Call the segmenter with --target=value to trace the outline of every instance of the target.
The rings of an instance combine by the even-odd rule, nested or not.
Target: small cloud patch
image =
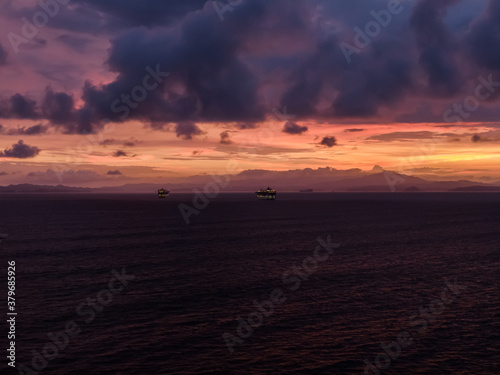
[[[183,123],[178,123],[175,127],[176,136],[185,140],[190,140],[195,136],[200,135],[205,133],[193,122],[181,122]]]
[[[232,144],[232,141],[230,139],[229,132],[227,131],[223,131],[225,132],[220,133],[220,138],[221,136],[220,143],[223,144],[227,145]]]
[[[308,131],[308,127],[306,126],[301,126],[295,123],[288,121],[285,125],[282,132],[295,135],[299,135],[304,133],[304,132]]]
[[[38,155],[40,151],[40,149],[34,146],[30,146],[26,144],[24,144],[23,140],[19,140],[17,144],[12,145],[12,149],[5,149],[4,151],[0,151],[0,157],[7,157],[23,159],[26,158],[32,158]]]
[[[361,132],[365,131],[365,129],[355,128],[351,128],[349,129],[345,129],[344,132],[350,133]]]
[[[336,138],[332,136],[327,136],[323,138],[319,144],[322,146],[325,146],[329,148],[333,147],[337,145],[338,145],[337,142]]]
[[[121,150],[117,150],[113,155],[115,157],[126,157],[127,155],[127,153]]]

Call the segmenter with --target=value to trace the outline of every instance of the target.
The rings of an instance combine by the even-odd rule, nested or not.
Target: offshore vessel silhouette
[[[166,190],[162,188],[160,189],[158,189],[158,197],[161,198],[165,198],[169,195],[169,191]]]
[[[275,200],[276,198],[276,190],[272,189],[269,186],[268,188],[264,190],[262,189],[258,190],[256,193],[258,199]]]

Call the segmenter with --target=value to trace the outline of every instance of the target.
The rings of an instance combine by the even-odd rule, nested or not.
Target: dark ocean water
[[[16,335],[17,363],[32,368],[33,354],[46,352],[49,358],[40,374],[362,374],[366,368],[365,360],[388,368],[380,370],[373,366],[368,373],[399,374],[500,374],[500,194],[280,194],[277,201],[255,201],[251,194],[221,194],[186,226],[177,207],[182,202],[191,205],[191,195],[173,195],[165,200],[143,195],[0,195],[0,231],[10,235],[0,246],[5,297],[7,260],[16,260]],[[266,301],[277,288],[287,300],[275,304],[273,314],[253,314],[255,328],[237,328],[257,310],[253,303]],[[49,333],[56,335],[72,320],[81,331],[51,358]],[[307,272],[300,268],[305,258],[313,256],[319,238],[328,238],[341,246],[332,249],[328,259],[310,265]],[[115,271],[123,272],[136,277],[114,295],[105,291]],[[381,345],[396,341],[403,331],[414,341],[399,352],[392,346],[394,359],[385,355]],[[98,295],[107,302],[89,323],[89,305],[77,312],[77,308]],[[296,266],[301,278],[281,280],[284,273]],[[231,354],[222,335],[238,339]],[[4,358],[0,373],[15,374]],[[4,346],[7,350],[7,325],[1,325]],[[461,288],[444,292],[447,281]],[[445,295],[448,303],[438,302]]]

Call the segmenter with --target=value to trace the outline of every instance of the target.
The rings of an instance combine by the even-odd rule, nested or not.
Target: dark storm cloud
[[[34,119],[39,117],[35,110],[36,106],[36,102],[32,100],[27,99],[27,98],[20,94],[15,94],[10,98],[10,102],[11,106],[10,111],[13,117],[17,118],[26,119]]]
[[[282,131],[285,133],[292,134],[302,134],[308,130],[308,127],[306,126],[301,126],[292,122],[289,121],[285,123],[285,124]]]
[[[220,138],[221,136],[220,143],[223,144],[227,144],[225,145],[232,144],[232,142],[230,138],[229,132],[227,131],[225,131],[220,133]]]
[[[337,141],[335,137],[331,136],[327,136],[323,138],[319,144],[322,146],[325,146],[330,148],[337,145]]]
[[[420,65],[425,71],[428,77],[428,82],[430,90],[435,94],[441,96],[450,96],[458,92],[459,88],[459,70],[456,63],[454,54],[457,42],[449,30],[445,26],[443,19],[446,14],[447,9],[458,2],[460,0],[420,0],[415,7],[410,22],[411,27],[415,30],[417,37],[417,47],[420,53],[419,58]]]
[[[109,171],[108,170],[107,175],[118,176],[122,175],[122,173],[118,170],[112,170],[114,171]]]
[[[36,119],[40,118],[40,114],[37,111],[37,106],[36,101],[29,98],[20,94],[16,94],[11,96],[9,100],[4,101],[0,105],[0,116],[6,118],[29,119]]]
[[[5,65],[6,65],[7,61],[7,53],[2,44],[0,44],[0,66]]]
[[[500,11],[500,2],[493,0],[491,0],[489,4],[488,10],[480,21],[475,23],[470,33],[467,38],[468,51],[476,63],[485,68],[498,71],[500,68]]]
[[[80,127],[95,125],[100,118],[109,118],[114,121],[123,121],[127,119],[139,119],[153,124],[155,129],[162,129],[161,124],[186,121],[199,122],[219,121],[224,122],[253,123],[263,121],[268,112],[259,100],[258,93],[260,85],[259,77],[241,57],[248,39],[255,38],[252,33],[268,26],[269,18],[277,16],[285,8],[297,8],[281,2],[269,6],[269,1],[257,0],[240,3],[222,23],[212,6],[208,5],[201,11],[189,14],[178,27],[149,29],[137,28],[125,32],[113,39],[108,63],[112,71],[118,74],[117,79],[107,85],[96,86],[89,82],[84,86],[82,98],[85,104],[82,110],[86,115],[86,122],[80,122]],[[159,85],[147,93],[147,99],[140,103],[134,103],[130,111],[121,108],[116,101],[142,83],[147,74],[160,78]],[[287,9],[286,16],[293,14],[287,22],[279,21],[276,31],[281,32],[280,27],[291,28],[299,23],[293,11]],[[114,110],[110,107],[115,103]]]
[[[397,29],[401,27],[399,23],[395,22],[390,24],[380,37],[371,41],[368,46],[355,55],[349,64],[340,47],[341,43],[347,41],[353,43],[354,33],[345,35],[341,34],[332,34],[319,36],[314,50],[303,63],[297,66],[289,78],[289,87],[282,97],[281,104],[300,117],[335,117],[339,118],[354,117],[367,117],[376,115],[380,107],[394,104],[403,97],[414,86],[413,75],[414,64],[409,53],[402,51],[408,51],[411,47],[411,43],[406,39],[412,37],[408,31]],[[320,112],[318,106],[322,102],[331,104]],[[391,34],[391,28],[400,35],[400,38],[393,38]],[[370,16],[370,8],[365,7],[366,15]],[[337,92],[327,96],[325,92]]]
[[[85,85],[83,96],[85,103],[84,109],[89,115],[88,120],[93,123],[104,117],[117,121],[121,121],[128,117],[158,123],[189,121],[256,121],[264,119],[264,110],[259,105],[257,96],[258,80],[239,59],[242,39],[242,34],[251,28],[253,18],[251,13],[238,16],[235,12],[232,18],[241,19],[233,33],[213,12],[203,11],[186,18],[180,30],[164,29],[149,30],[144,28],[133,29],[113,40],[109,61],[110,68],[119,74],[115,81],[99,88],[89,83]],[[130,93],[133,88],[143,83],[144,77],[148,74],[152,76],[151,85],[157,80],[155,88],[147,92],[147,100],[133,104],[132,109],[121,114],[118,105],[112,111],[111,104],[124,93]],[[240,6],[248,8],[249,12],[254,8],[264,7],[263,1],[245,3]],[[179,86],[184,88],[182,95],[174,89]]]
[[[316,112],[315,108],[318,103],[321,86],[321,82],[319,74],[308,74],[310,70],[315,70],[314,66],[317,62],[311,61],[312,66],[310,68],[309,64],[299,68],[297,72],[292,76],[291,81],[296,81],[283,96],[281,100],[281,106],[289,108],[298,116],[305,116],[313,114]]]
[[[401,13],[391,15],[391,19],[368,44],[352,55],[349,64],[340,46],[342,42],[354,43],[356,26],[364,30],[367,21],[374,22],[374,13],[388,8],[387,0],[328,1],[324,0],[245,0],[238,2],[220,19],[213,2],[202,0],[171,1],[97,0],[73,0],[70,6],[61,6],[59,14],[46,26],[67,30],[56,40],[74,51],[85,52],[90,45],[88,35],[108,33],[110,46],[107,65],[116,78],[106,84],[90,81],[85,82],[81,95],[83,106],[76,109],[77,95],[47,90],[37,110],[35,103],[20,94],[0,103],[0,117],[21,118],[45,118],[68,133],[86,133],[94,131],[101,120],[106,119],[116,122],[136,120],[149,124],[156,130],[168,129],[176,124],[227,123],[238,129],[252,129],[269,117],[274,108],[286,108],[297,117],[293,121],[303,120],[372,118],[380,123],[387,115],[407,122],[426,121],[435,115],[432,110],[415,112],[419,107],[409,100],[415,98],[421,102],[466,94],[466,80],[477,77],[479,68],[500,69],[500,2],[492,0],[488,9],[479,16],[479,6],[466,5],[468,0],[433,0],[401,1]],[[32,16],[33,9],[14,7],[9,0],[6,12],[13,17]],[[175,129],[178,137],[189,139],[198,134],[189,132],[189,124]],[[142,92],[146,94],[144,101],[133,98]],[[461,9],[457,16],[449,12],[457,8]]]
[[[204,134],[204,132],[193,122],[182,122],[177,124],[176,123],[175,130],[176,136],[183,139],[187,140],[191,140],[194,136]]]
[[[384,40],[375,42],[354,66],[348,66],[339,47],[339,41],[335,35],[317,35],[317,25],[309,24],[316,6],[304,1],[293,2],[256,0],[239,3],[221,22],[211,2],[202,11],[192,12],[175,28],[134,28],[113,39],[108,64],[118,76],[114,82],[98,87],[89,82],[84,86],[82,98],[85,104],[78,114],[77,127],[72,131],[89,130],[103,117],[122,122],[128,117],[156,123],[191,121],[201,122],[220,121],[226,122],[233,121],[251,123],[262,121],[271,109],[263,106],[258,97],[258,91],[264,77],[255,74],[255,70],[266,66],[252,66],[241,58],[241,53],[246,50],[248,41],[263,35],[274,36],[303,34],[317,39],[315,50],[306,60],[297,58],[276,60],[274,69],[288,69],[283,64],[296,64],[287,82],[288,87],[282,95],[281,103],[299,116],[317,116],[317,108],[323,89],[336,90],[340,93],[331,106],[329,115],[341,117],[364,117],[376,114],[379,106],[394,103],[411,84],[408,56],[398,57],[395,52],[409,41]],[[164,10],[177,17],[184,17],[190,10],[201,9],[203,2],[188,2],[184,5],[160,4],[151,0],[139,6],[137,2],[107,2],[87,1],[85,2],[124,19],[134,19],[145,25],[164,19]],[[171,74],[160,87],[148,93],[148,99],[120,115],[110,108],[115,100],[142,83],[147,66]],[[347,14],[355,20],[356,12],[365,8],[368,16],[370,10],[361,1],[351,5],[332,5],[325,1],[324,5],[329,11]],[[180,94],[178,87],[183,88]]]
[[[38,135],[46,133],[48,129],[48,127],[41,124],[37,124],[30,127],[20,127],[13,129],[7,129],[0,125],[0,134],[9,135]]]
[[[281,104],[300,116],[321,116],[317,109],[324,90],[333,90],[339,92],[330,109],[325,111],[323,115],[339,117],[372,117],[378,114],[381,107],[394,107],[407,96],[419,92],[424,95],[448,97],[457,94],[462,88],[464,81],[461,73],[464,67],[459,60],[462,46],[458,42],[460,35],[454,35],[444,21],[447,11],[458,1],[452,0],[439,1],[421,0],[413,7],[407,2],[400,3],[406,10],[400,15],[393,15],[391,21],[385,29],[364,48],[354,55],[350,64],[346,62],[338,47],[340,41],[348,41],[352,43],[353,36],[349,39],[345,32],[335,33],[318,40],[315,52],[295,71],[288,81],[294,82],[283,96]],[[339,18],[352,26],[362,26],[371,20],[370,9],[378,10],[384,8],[382,3],[370,3],[369,7],[361,0],[352,2],[324,3],[324,8],[327,12],[335,8],[343,16]],[[427,83],[422,86],[420,76],[423,71]],[[471,74],[466,70],[464,75]]]
[[[409,96],[416,94],[433,97],[451,97],[463,90],[467,78],[474,78],[474,73],[463,59],[468,60],[474,59],[468,54],[464,53],[461,33],[468,32],[457,29],[452,29],[445,19],[450,9],[457,4],[458,0],[435,1],[431,0],[421,0],[414,3],[400,2],[404,10],[400,15],[393,15],[387,26],[363,48],[353,55],[351,63],[347,63],[338,46],[342,42],[353,43],[354,35],[349,34],[352,27],[357,26],[361,28],[369,21],[373,21],[370,10],[384,10],[383,2],[371,2],[369,7],[367,1],[333,2],[323,2],[323,14],[338,15],[342,23],[351,26],[339,32],[332,33],[317,39],[316,50],[297,68],[288,80],[291,84],[282,97],[281,104],[300,116],[331,117],[375,117],[383,106],[392,109]],[[318,111],[318,105],[326,100],[324,91],[336,91],[337,95],[329,109]],[[500,55],[497,47],[499,43],[491,37],[488,50],[493,64]],[[500,7],[492,2],[489,13]],[[477,14],[473,17],[467,14],[470,24]],[[500,33],[489,33],[494,37]],[[492,27],[499,22],[491,22]],[[406,121],[411,122],[411,114]],[[480,40],[488,39],[480,36]]]
[[[64,133],[71,134],[86,134],[91,133],[95,130],[92,126],[95,118],[95,124],[101,125],[101,121],[105,119],[104,117],[97,117],[91,109],[85,107],[77,109],[75,103],[73,96],[63,92],[54,92],[51,87],[47,87],[41,102],[42,113],[42,117],[50,121],[51,124],[64,130]],[[83,98],[85,98],[86,92],[84,86]]]
[[[40,149],[34,146],[31,146],[24,144],[23,140],[19,140],[18,143],[12,145],[12,149],[5,149],[4,151],[0,151],[0,157],[20,158],[21,159],[34,157],[40,153]]]
[[[334,110],[334,114],[339,117],[368,117],[377,115],[380,107],[394,104],[404,96],[413,84],[411,76],[411,63],[407,58],[394,56],[393,58],[381,61],[371,61],[363,59],[358,64],[363,65],[356,70],[345,72],[341,78],[338,87],[340,90],[339,96],[335,99],[332,106]]]
[[[62,125],[70,123],[75,121],[75,115],[74,102],[73,98],[65,93],[54,93],[52,89],[47,88],[45,94],[42,104],[42,113],[45,118],[51,121],[51,123],[58,125]]]

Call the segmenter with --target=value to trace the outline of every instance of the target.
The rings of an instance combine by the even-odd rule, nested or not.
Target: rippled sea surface
[[[256,201],[251,194],[221,194],[186,225],[178,209],[179,203],[191,204],[192,195],[173,195],[164,200],[144,195],[0,195],[0,231],[10,235],[0,246],[5,310],[7,260],[16,261],[16,365],[41,366],[40,374],[361,374],[365,373],[400,374],[500,374],[500,194],[306,194],[279,194],[277,201]],[[94,319],[86,323],[90,315],[77,312],[79,306],[108,287],[114,269],[135,276],[106,306],[97,305]],[[82,331],[55,355],[49,352],[45,365],[37,362],[50,341],[48,333],[57,334],[71,321]],[[326,260],[311,263],[319,238],[328,238],[339,245]],[[281,303],[274,304],[272,313],[261,314],[254,304],[269,300],[273,291],[281,292]],[[381,346],[396,341],[403,332],[412,344],[386,355]],[[454,301],[440,303],[447,281],[461,288],[443,294]],[[2,322],[2,341],[7,350],[7,326]],[[4,355],[1,373],[18,373],[9,369]],[[231,353],[225,340],[234,340]],[[301,267],[305,258],[309,267],[307,272]],[[249,313],[253,326],[248,326]]]

